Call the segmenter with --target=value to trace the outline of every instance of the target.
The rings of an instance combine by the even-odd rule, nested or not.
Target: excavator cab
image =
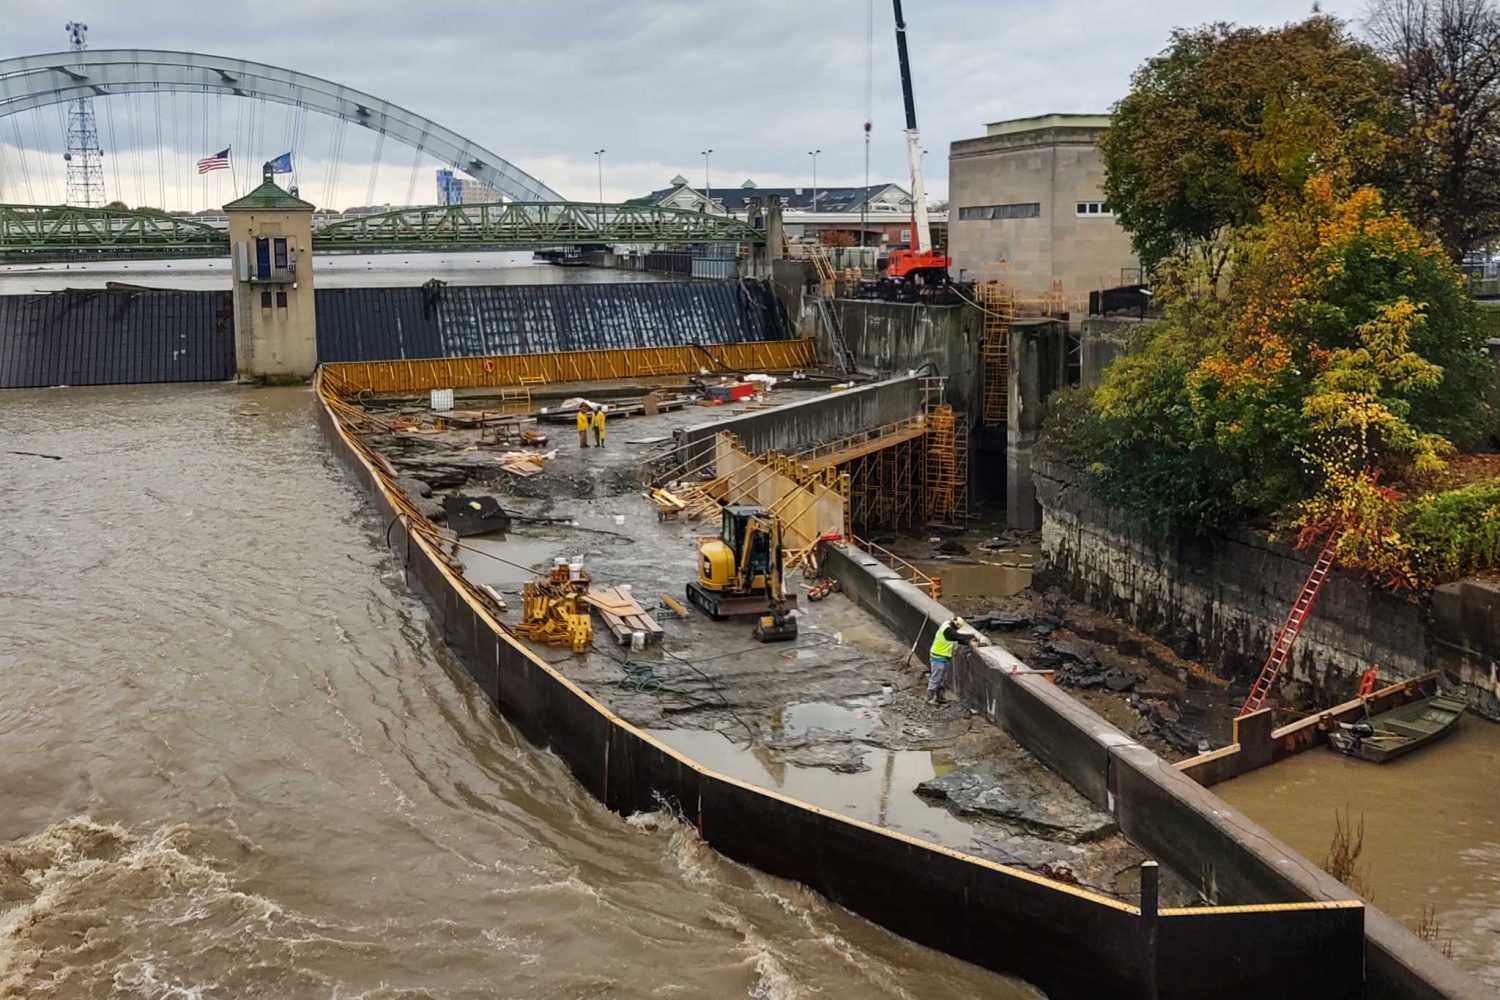
[[[720,534],[699,539],[698,579],[686,585],[687,599],[717,621],[736,615],[759,615],[754,635],[763,641],[795,638],[797,631],[795,619],[786,613],[796,607],[796,596],[783,596],[780,523],[766,508],[753,505],[730,505],[723,508]]]

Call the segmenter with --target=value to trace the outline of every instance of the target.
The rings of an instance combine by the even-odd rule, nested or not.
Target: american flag
[[[229,160],[230,148],[226,147],[222,151],[197,160],[198,174],[202,174],[216,170],[229,168]]]

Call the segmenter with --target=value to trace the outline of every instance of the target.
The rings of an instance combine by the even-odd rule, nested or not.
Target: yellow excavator
[[[764,642],[792,640],[798,635],[794,611],[797,597],[783,594],[783,564],[780,521],[764,507],[749,505],[728,505],[722,509],[721,535],[699,538],[699,578],[685,587],[688,599],[716,621],[739,615],[757,614],[753,637]]]

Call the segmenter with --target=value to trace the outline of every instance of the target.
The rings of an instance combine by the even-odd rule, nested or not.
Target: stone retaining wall
[[[1170,535],[1110,508],[1089,493],[1078,470],[1039,458],[1034,464],[1038,495],[1043,508],[1042,542],[1048,562],[1043,581],[1058,584],[1075,597],[1168,641],[1187,657],[1201,659],[1227,675],[1250,682],[1304,584],[1316,556],[1244,528],[1211,540]],[[1500,719],[1500,683],[1496,682],[1500,653],[1500,583],[1475,580],[1443,586],[1425,600],[1374,588],[1352,572],[1336,569],[1325,581],[1288,665],[1288,677],[1324,705],[1342,701],[1354,691],[1359,675],[1373,663],[1385,680],[1409,679],[1435,669],[1481,714]]]

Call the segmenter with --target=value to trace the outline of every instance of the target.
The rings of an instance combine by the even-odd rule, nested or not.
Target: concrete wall
[[[1055,1000],[1082,1000],[1105,996],[1134,1000],[1209,996],[1261,1000],[1266,996],[1353,1000],[1360,995],[1362,909],[1296,908],[1239,914],[1235,934],[1218,933],[1193,912],[1149,912],[832,813],[710,771],[623,721],[504,631],[430,542],[406,530],[386,483],[327,409],[318,407],[319,422],[330,445],[369,492],[390,546],[481,692],[530,739],[545,745],[566,763],[580,784],[609,808],[623,814],[674,807],[705,841],[730,858],[805,884],[837,904],[924,945],[1034,984]]]
[[[1030,531],[1041,527],[1042,510],[1037,501],[1032,466],[1033,451],[1046,413],[1046,402],[1052,393],[1067,384],[1067,328],[1060,320],[1019,321],[1010,327],[1008,338],[1008,365],[1009,369],[1006,436],[1006,500],[1007,524],[1010,528]]]
[[[1042,543],[1048,560],[1047,578],[1082,600],[1169,641],[1186,655],[1202,659],[1231,676],[1253,678],[1305,582],[1317,553],[1297,550],[1247,529],[1212,539],[1170,536],[1102,504],[1087,492],[1079,471],[1042,460],[1035,463],[1037,493],[1043,508]],[[1500,586],[1474,580],[1438,589],[1428,609],[1416,598],[1371,587],[1355,574],[1336,568],[1326,581],[1289,662],[1288,678],[1308,686],[1311,695],[1325,704],[1340,702],[1353,691],[1359,674],[1377,663],[1385,680],[1414,678],[1431,669],[1444,670],[1451,685],[1480,713],[1500,719],[1500,634]]]
[[[1097,387],[1101,381],[1103,369],[1116,358],[1126,353],[1130,349],[1131,341],[1140,330],[1143,323],[1137,319],[1091,317],[1082,321],[1079,333],[1081,364],[1080,382],[1090,388]]]
[[[1129,839],[1197,888],[1209,902],[1243,905],[1298,900],[1319,902],[1332,908],[1310,911],[1336,921],[1342,908],[1359,905],[1352,891],[1092,711],[1000,647],[961,651],[954,664],[954,686],[963,703],[1002,727],[1098,807],[1111,813]],[[1480,983],[1379,910],[1364,906],[1363,972],[1366,998],[1481,998],[1491,993]],[[950,613],[865,552],[831,545],[826,568],[849,596],[884,620],[904,640],[912,636],[921,650],[928,645],[933,631]],[[1348,989],[1337,977],[1351,974],[1336,949],[1295,969],[1272,958],[1274,985],[1262,985],[1269,997]],[[1224,996],[1243,988],[1252,996],[1254,973],[1240,954],[1216,970],[1224,980],[1203,988],[1203,996]],[[1214,961],[1201,951],[1177,956],[1185,963],[1173,971],[1213,975]],[[1225,922],[1220,928],[1234,939],[1245,931]],[[1282,939],[1303,929],[1288,927],[1270,933]],[[1223,938],[1200,937],[1200,946],[1223,945]],[[1173,912],[1211,914],[1215,911],[1187,910]]]
[[[954,273],[969,279],[983,278],[986,264],[1005,261],[1016,288],[1043,289],[1060,280],[1065,290],[1080,293],[1121,284],[1121,269],[1139,267],[1127,235],[1110,215],[1078,215],[1078,202],[1103,201],[1104,166],[1096,144],[1102,129],[1098,124],[1068,125],[1069,116],[1057,116],[1058,121],[1038,120],[1038,127],[953,142],[950,148],[950,253],[954,258]],[[1039,205],[1039,215],[1032,218],[977,220],[963,218],[965,208],[1033,203]],[[1081,116],[1094,123],[1097,116]]]
[[[772,450],[791,455],[852,435],[910,418],[922,410],[920,378],[901,377],[841,391],[829,391],[826,395],[762,411],[754,411],[718,421],[696,425],[676,432],[678,462],[685,468],[693,468],[711,457],[714,437],[720,431],[732,432],[748,450],[759,455]]]
[[[948,402],[961,411],[977,413],[981,372],[977,357],[982,317],[977,309],[969,305],[947,306],[847,299],[839,299],[834,304],[840,318],[843,335],[860,368],[883,372],[903,373],[931,362],[936,374],[948,377]]]

